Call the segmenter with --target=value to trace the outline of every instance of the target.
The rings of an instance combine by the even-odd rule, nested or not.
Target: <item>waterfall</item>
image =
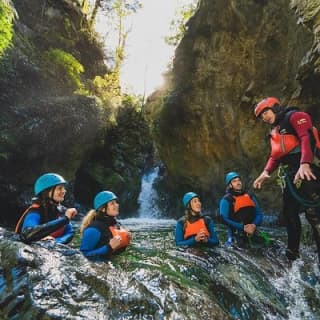
[[[155,180],[158,176],[159,172],[159,167],[155,167],[143,174],[141,182],[141,190],[140,194],[138,198],[139,207],[138,212],[138,216],[141,218],[160,218],[160,211],[158,207],[157,202],[158,196],[156,191],[153,186]]]

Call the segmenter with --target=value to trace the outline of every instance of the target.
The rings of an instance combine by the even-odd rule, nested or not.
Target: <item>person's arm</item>
[[[205,218],[209,221],[207,225],[210,235],[208,239],[208,244],[211,246],[215,246],[219,244],[219,240],[216,232],[215,231],[213,220],[211,219]]]
[[[83,233],[81,241],[80,250],[86,257],[101,256],[110,254],[112,251],[111,247],[107,244],[103,245],[100,247],[96,248],[97,245],[100,240],[101,235],[98,229],[91,227],[87,227],[83,232]]]
[[[74,235],[74,230],[72,225],[70,222],[66,225],[63,236],[57,237],[56,236],[55,241],[58,243],[66,244],[68,243],[73,239]]]
[[[260,206],[259,205],[259,204],[255,196],[252,195],[252,200],[254,201],[255,205],[255,217],[252,223],[256,225],[257,226],[259,226],[262,222],[263,218],[263,214]]]
[[[300,141],[301,155],[299,168],[294,178],[294,183],[298,182],[301,179],[305,179],[309,180],[316,179],[316,177],[312,171],[310,165],[313,160],[313,153],[311,145],[310,136],[310,132],[312,132],[312,122],[310,117],[307,113],[303,112],[294,112],[290,118],[290,123],[294,129]]]
[[[178,221],[176,226],[175,235],[175,241],[177,246],[193,246],[197,243],[195,239],[195,236],[192,236],[187,239],[184,239],[183,221]]]
[[[68,217],[64,216],[60,218],[50,221],[44,224],[40,224],[41,218],[40,213],[34,211],[30,211],[26,216],[23,223],[22,230],[20,236],[21,240],[26,243],[29,243],[40,240],[45,237],[69,223]]]
[[[243,224],[235,221],[229,218],[230,203],[229,201],[225,199],[221,199],[220,204],[220,214],[227,225],[235,229],[242,231],[244,226]]]
[[[313,160],[313,153],[311,145],[310,136],[310,132],[312,132],[312,126],[313,128],[312,122],[310,117],[307,113],[303,112],[296,112],[291,115],[291,116],[289,120],[297,135],[300,141],[301,155],[300,163],[307,163],[311,164]]]
[[[275,159],[274,158],[270,156],[266,164],[262,173],[266,173],[266,178],[269,178],[272,173],[279,167],[280,163],[280,161]]]

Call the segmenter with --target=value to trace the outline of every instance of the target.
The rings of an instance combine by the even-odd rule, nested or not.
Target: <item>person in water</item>
[[[262,223],[263,215],[257,200],[255,196],[243,190],[243,184],[240,175],[236,172],[229,172],[225,177],[225,183],[227,187],[226,192],[222,199],[220,201],[220,214],[225,224],[229,227],[228,232],[228,238],[226,244],[227,246],[231,246],[234,240],[233,236],[236,231],[238,243],[242,240],[246,242],[247,237],[251,237],[257,234],[257,227]]]
[[[34,187],[35,198],[32,199],[32,205],[23,213],[16,226],[15,232],[20,235],[20,239],[24,242],[29,243],[40,240],[54,240],[55,242],[65,244],[70,242],[75,234],[70,220],[77,214],[77,210],[74,208],[67,208],[62,205],[66,192],[65,186],[66,182],[63,177],[55,173],[47,173],[40,176],[36,181]]]
[[[219,244],[219,240],[214,228],[214,224],[211,218],[207,216],[203,216],[201,213],[202,205],[199,197],[196,193],[192,192],[187,192],[183,197],[183,203],[185,210],[185,216],[179,219],[177,223],[175,233],[175,237],[176,245],[193,246],[200,244],[210,246],[214,246]]]
[[[316,156],[320,146],[318,132],[313,126],[310,115],[294,107],[286,107],[282,106],[277,98],[273,97],[268,97],[259,102],[255,107],[254,112],[256,117],[271,126],[270,139],[271,151],[266,164],[263,170],[253,183],[254,188],[260,189],[262,185],[279,166],[282,171],[280,175],[284,178],[283,189],[283,213],[287,230],[288,242],[287,244],[286,255],[289,260],[294,260],[299,257],[299,253],[301,229],[301,223],[299,215],[302,207],[306,208],[306,217],[312,228],[317,247],[320,262],[320,192],[320,168]]]
[[[94,209],[90,210],[83,219],[80,229],[81,237],[80,251],[88,258],[101,258],[108,257],[112,254],[121,252],[130,244],[131,238],[131,233],[127,230],[123,228],[116,218],[119,214],[119,207],[118,198],[112,191],[101,191],[95,196],[93,205]]]

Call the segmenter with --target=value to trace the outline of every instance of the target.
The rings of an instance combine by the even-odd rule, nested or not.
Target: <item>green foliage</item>
[[[68,53],[60,49],[54,48],[56,49],[50,49],[44,53],[43,57],[45,64],[45,68],[49,75],[60,81],[62,84],[66,84],[75,90],[80,89],[84,86],[81,81],[81,73],[83,73],[84,69],[82,65],[75,57]]]
[[[193,15],[196,9],[198,0],[194,0],[193,2],[178,9],[176,13],[176,19],[175,19],[170,23],[170,27],[171,35],[165,37],[165,42],[170,45],[175,46],[178,44],[183,37],[187,29],[186,24],[186,23]]]
[[[98,96],[103,102],[108,104],[111,100],[112,101],[114,105],[119,105],[121,102],[121,90],[119,76],[119,72],[112,72],[106,74],[102,77],[100,76],[96,76],[89,86],[90,88],[90,92],[94,95]]]
[[[130,107],[137,112],[141,112],[141,110],[143,102],[143,97],[141,96],[124,94],[123,96],[122,94],[122,105],[125,106]]]
[[[4,52],[9,45],[11,44],[13,35],[13,26],[12,21],[14,16],[14,12],[12,8],[4,2],[0,0],[0,57],[3,56]]]
[[[119,80],[119,73],[123,62],[125,58],[125,50],[127,37],[131,29],[125,26],[128,24],[126,19],[132,14],[142,7],[141,1],[137,0],[95,0],[94,3],[89,25],[93,26],[99,9],[101,11],[106,20],[106,26],[109,26],[107,32],[111,32],[116,38],[116,44],[115,48],[111,50],[114,64],[113,73],[102,78],[95,79],[95,82],[100,85],[104,81],[109,90],[108,90],[112,96],[118,95],[117,90],[121,87],[117,85],[115,80]]]

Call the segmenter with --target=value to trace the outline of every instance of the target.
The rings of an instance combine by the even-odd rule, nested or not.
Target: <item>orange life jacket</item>
[[[275,128],[271,130],[270,137],[271,153],[271,157],[277,160],[288,154],[293,150],[300,145],[299,139],[294,135],[292,134],[280,134],[279,131],[278,127]]]
[[[121,240],[121,244],[120,245],[117,249],[117,250],[124,247],[127,247],[130,243],[131,238],[128,231],[120,226],[120,228],[118,228],[114,226],[110,226],[109,229],[112,234],[113,237],[118,236],[120,236]]]
[[[39,209],[40,207],[41,206],[37,203],[32,203],[32,205],[27,208],[22,214],[17,223],[15,229],[15,233],[20,234],[22,228],[23,222],[27,214],[33,209]],[[63,235],[65,231],[65,226],[62,226],[62,227],[55,231],[49,235],[55,238],[56,238]],[[58,216],[57,217],[58,219]]]
[[[211,236],[206,225],[204,218],[201,218],[195,221],[196,222],[191,223],[188,221],[186,221],[185,226],[184,235],[184,239],[186,239],[190,237],[190,236],[194,236],[202,229],[207,237]]]
[[[255,203],[250,195],[251,194],[246,193],[245,194],[234,196],[230,194],[227,199],[232,203],[232,207],[230,207],[229,217],[231,219],[241,223],[246,224],[252,223],[256,214],[256,207]],[[231,199],[228,198],[230,197]]]
[[[249,194],[245,193],[245,194],[234,197],[233,196],[234,201],[233,206],[233,210],[236,215],[240,210],[241,209],[247,207],[254,207],[255,209],[255,204]]]
[[[272,158],[276,159],[277,160],[284,156],[288,154],[301,144],[298,138],[293,134],[280,134],[278,130],[278,127],[275,128],[271,130],[270,136],[271,154]],[[315,142],[315,149],[320,149],[320,142],[319,133],[316,127],[312,127],[312,132]]]

